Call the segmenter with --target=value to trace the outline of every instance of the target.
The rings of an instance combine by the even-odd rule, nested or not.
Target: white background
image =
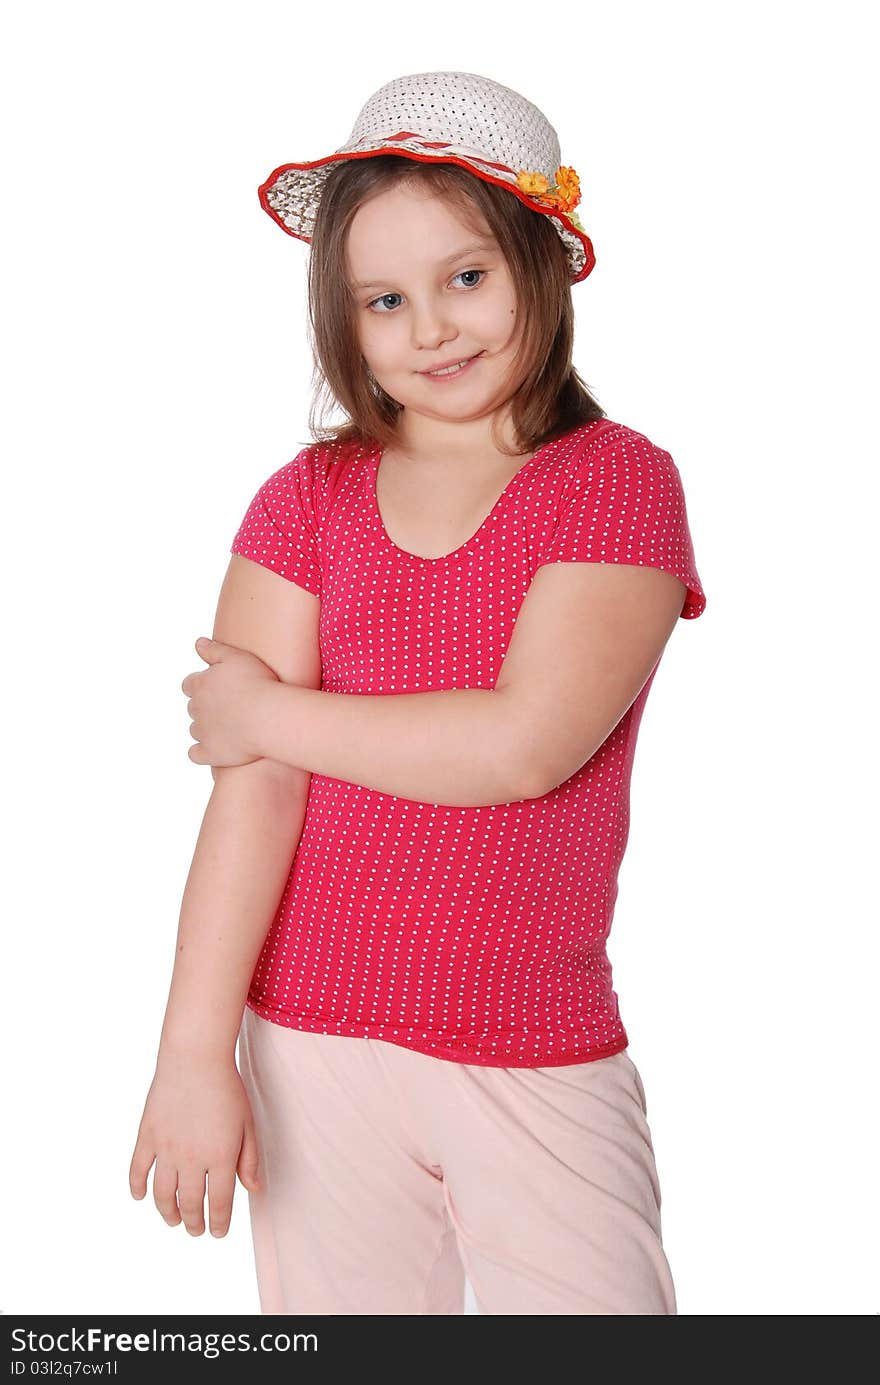
[[[393,76],[439,68],[478,72],[519,90],[547,113],[582,184],[580,215],[594,242],[598,266],[573,292],[577,314],[576,366],[610,416],[642,431],[673,454],[683,478],[707,612],[675,630],[645,712],[632,782],[632,826],[609,951],[632,1055],[645,1084],[663,1196],[664,1239],[683,1315],[874,1314],[880,1311],[876,1266],[877,897],[868,861],[876,841],[877,254],[875,65],[865,4],[579,4],[512,14],[507,4],[338,8],[153,2],[20,5],[5,24],[2,64],[4,588],[4,976],[3,1313],[259,1313],[245,1191],[238,1185],[230,1235],[190,1237],[128,1191],[128,1167],[153,1067],[173,960],[179,905],[211,778],[192,762],[182,677],[203,665],[192,642],[210,631],[232,536],[257,485],[306,445],[311,363],[305,335],[306,248],[261,211],[256,188],[279,163],[317,158],[345,142],[363,101]]]

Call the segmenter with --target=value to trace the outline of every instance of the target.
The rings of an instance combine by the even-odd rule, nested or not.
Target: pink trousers
[[[660,1193],[642,1080],[627,1051],[585,1063],[541,1068],[508,1068],[454,1063],[383,1041],[298,1031],[269,1022],[246,1007],[239,1039],[239,1064],[257,1128],[262,1188],[248,1197],[262,1314],[439,1315],[463,1314],[466,1274],[483,1315],[605,1314],[676,1315],[675,1287],[661,1242]]]

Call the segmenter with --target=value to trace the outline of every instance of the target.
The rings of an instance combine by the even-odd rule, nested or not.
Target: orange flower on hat
[[[557,196],[561,211],[569,211],[578,205],[581,196],[579,178],[574,168],[567,166],[561,166],[556,170],[557,190]]]
[[[517,174],[517,182],[520,189],[532,197],[539,198],[546,194],[549,186],[547,177],[539,172],[530,172],[522,170]]]
[[[584,233],[584,229],[574,210],[581,200],[581,195],[579,178],[574,168],[570,166],[559,166],[555,173],[555,183],[551,191],[549,179],[540,172],[521,170],[517,176],[517,183],[520,189],[535,200],[554,208],[563,213]]]

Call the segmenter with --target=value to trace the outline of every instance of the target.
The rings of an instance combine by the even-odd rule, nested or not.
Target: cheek
[[[482,308],[483,319],[488,329],[500,340],[505,341],[509,338],[514,327],[516,315],[516,303],[509,293],[505,292],[490,300],[488,298]]]
[[[374,370],[393,369],[400,358],[401,348],[407,349],[402,332],[389,322],[385,321],[375,324],[368,321],[362,327],[360,333],[360,342],[362,353]]]

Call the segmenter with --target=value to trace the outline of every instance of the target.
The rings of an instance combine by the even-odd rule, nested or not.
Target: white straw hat
[[[262,208],[288,233],[308,242],[312,239],[318,205],[330,166],[340,161],[391,153],[423,162],[453,162],[492,184],[507,188],[531,210],[550,217],[567,250],[572,284],[586,278],[596,263],[592,244],[574,211],[580,200],[579,178],[572,166],[561,166],[558,134],[540,110],[520,94],[488,78],[465,72],[433,72],[403,76],[386,83],[369,98],[361,110],[348,141],[333,153],[311,161],[279,165],[258,189]]]

